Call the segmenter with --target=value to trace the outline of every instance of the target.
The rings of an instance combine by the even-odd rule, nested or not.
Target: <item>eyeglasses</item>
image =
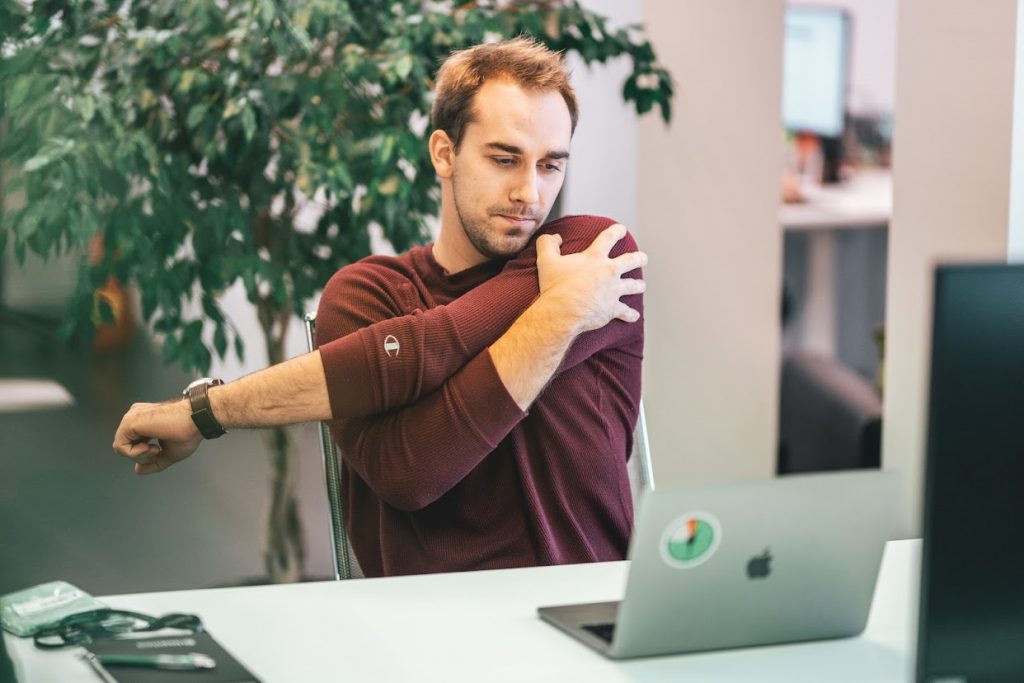
[[[156,617],[130,611],[105,608],[68,615],[55,626],[43,630],[35,634],[34,641],[36,646],[43,649],[56,649],[70,646],[87,644],[96,640],[112,638],[123,634],[137,632],[150,632],[168,628],[182,629],[201,634],[205,629],[199,617],[191,614],[171,613]]]

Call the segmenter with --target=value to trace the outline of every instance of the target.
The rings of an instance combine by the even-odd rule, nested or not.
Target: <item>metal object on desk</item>
[[[104,683],[117,683],[116,679],[108,672],[93,653],[85,651],[81,656],[97,674]]]
[[[98,655],[90,654],[104,666],[128,666],[183,671],[212,669],[216,667],[216,662],[213,657],[202,653],[193,652],[185,654],[168,654],[164,653],[150,654],[102,654]]]

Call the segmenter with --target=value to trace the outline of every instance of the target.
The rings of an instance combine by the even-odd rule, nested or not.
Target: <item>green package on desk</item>
[[[80,589],[64,581],[54,581],[5,595],[0,597],[0,627],[16,636],[29,637],[46,628],[54,626],[67,615],[106,607],[106,605]]]

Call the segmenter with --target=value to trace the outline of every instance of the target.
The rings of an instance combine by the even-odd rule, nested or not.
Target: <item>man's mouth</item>
[[[530,216],[526,216],[510,214],[498,214],[499,217],[504,219],[510,223],[517,226],[525,226],[531,224],[536,223],[536,219]]]

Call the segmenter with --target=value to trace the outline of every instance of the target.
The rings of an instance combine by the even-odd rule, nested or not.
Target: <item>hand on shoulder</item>
[[[576,253],[563,253],[561,247],[565,238],[559,233],[541,235],[537,241],[537,263],[539,286],[542,298],[547,297],[562,315],[572,320],[578,332],[598,329],[616,319],[630,323],[640,320],[640,312],[620,300],[625,296],[642,293],[647,287],[641,277],[622,277],[632,271],[639,271],[647,262],[647,254],[634,250],[614,256],[614,248],[627,236],[626,227],[616,223],[601,230],[585,249]]]

